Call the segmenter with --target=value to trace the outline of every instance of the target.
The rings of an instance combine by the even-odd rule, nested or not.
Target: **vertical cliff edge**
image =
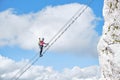
[[[103,32],[100,40],[98,44],[99,59],[101,71],[101,76],[100,80],[120,80],[120,0],[104,0],[104,4],[103,11],[104,21]]]

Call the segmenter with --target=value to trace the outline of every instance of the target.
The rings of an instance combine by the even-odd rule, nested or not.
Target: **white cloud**
[[[99,76],[99,70],[98,66],[94,66],[85,68],[81,68],[77,66],[76,66],[71,69],[65,68],[67,69],[65,69],[61,72],[56,71],[50,67],[48,65],[48,67],[33,65],[35,66],[33,66],[27,71],[25,71],[27,72],[23,74],[19,80],[98,80]],[[10,80],[19,70],[21,68],[28,62],[26,61],[24,61],[16,62],[8,58],[4,57],[0,55],[0,79],[3,80]]]
[[[38,41],[38,37],[45,37],[47,43],[54,35],[75,13],[79,8],[85,6],[80,4],[74,3],[75,4],[70,4],[52,7],[50,6],[38,12],[34,13],[27,14],[17,15],[13,9],[9,9],[0,13],[0,46],[9,45],[17,45],[25,49],[38,49],[38,44],[37,46]],[[51,50],[53,51],[70,52],[76,52],[74,51],[81,53],[79,52],[90,53],[97,53],[97,48],[96,50],[97,42],[99,37],[94,29],[95,27],[95,23],[92,23],[97,19],[94,14],[91,8],[88,8],[81,16],[72,26],[55,44],[52,48]]]

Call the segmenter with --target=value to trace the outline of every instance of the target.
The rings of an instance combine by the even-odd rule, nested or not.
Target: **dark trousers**
[[[40,55],[42,55],[43,47],[44,46],[40,45]]]

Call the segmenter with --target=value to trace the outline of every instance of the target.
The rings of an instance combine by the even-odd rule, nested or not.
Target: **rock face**
[[[101,76],[100,80],[120,80],[120,0],[104,0],[104,3],[103,14],[105,22],[104,21],[103,32],[101,38],[98,44],[99,59],[100,63],[101,71]]]

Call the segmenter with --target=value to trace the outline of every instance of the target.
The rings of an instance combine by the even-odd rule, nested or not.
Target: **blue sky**
[[[3,11],[10,9],[8,8],[13,8],[15,12],[16,15],[20,15],[32,13],[36,13],[40,11],[48,6],[55,6],[64,5],[72,3],[87,4],[87,1],[89,0],[0,0],[0,12],[5,12]],[[98,57],[94,56],[86,55],[78,55],[69,53],[63,54],[56,54],[57,52],[48,52],[43,56],[45,57],[40,58],[40,60],[35,64],[46,66],[52,66],[54,69],[61,70],[67,67],[68,68],[72,68],[73,66],[88,67],[86,66],[98,65]],[[0,54],[3,56],[5,56],[12,59],[16,61],[19,61],[23,59],[31,59],[36,53],[36,51],[32,50],[28,50],[21,48],[17,45],[12,46],[6,45],[4,46],[0,46]],[[96,17],[98,17],[102,19],[97,22],[97,27],[95,29],[99,36],[102,34],[103,19],[102,15],[103,1],[104,0],[94,0],[92,4],[90,6],[92,9]],[[59,15],[60,16],[64,14]],[[64,51],[63,53],[65,53]]]

